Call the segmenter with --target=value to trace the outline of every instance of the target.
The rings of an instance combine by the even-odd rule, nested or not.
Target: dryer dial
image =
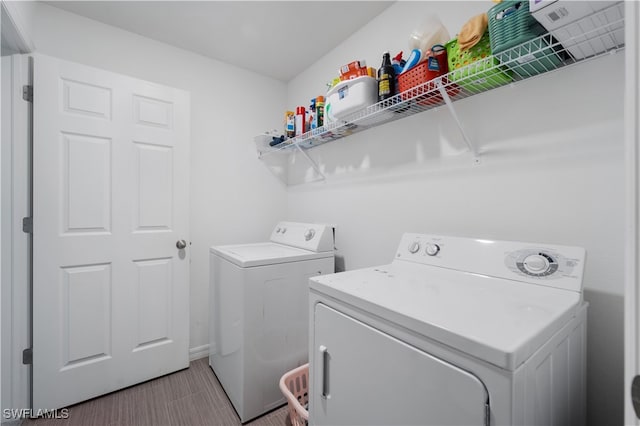
[[[543,252],[538,252],[527,255],[521,262],[516,262],[516,265],[520,271],[530,276],[539,277],[549,276],[558,270],[558,262],[550,254]]]
[[[428,243],[425,250],[428,256],[434,256],[440,251],[440,247],[437,244],[429,243]]]
[[[531,255],[525,258],[523,262],[524,268],[528,271],[532,273],[539,273],[543,272],[547,270],[549,266],[549,262],[543,255],[538,254],[536,255]]]

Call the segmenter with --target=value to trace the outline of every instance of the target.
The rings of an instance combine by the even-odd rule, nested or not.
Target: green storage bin
[[[547,32],[543,26],[531,15],[528,0],[505,0],[490,9],[488,15],[491,51],[500,61],[521,77],[525,78],[531,76],[557,68],[563,62],[547,42],[552,38],[548,36],[540,38]]]
[[[535,38],[535,39],[501,53],[495,55],[499,60],[502,63],[522,78],[528,77],[552,70],[558,67],[562,62],[553,49],[549,47],[545,39]]]
[[[459,49],[457,38],[450,40],[445,46],[447,51],[449,71],[449,79],[469,91],[474,92],[480,92],[509,83],[512,79],[509,71],[499,66],[499,61],[495,57],[491,56],[491,52],[489,32],[487,30],[476,45],[469,49],[464,51]]]

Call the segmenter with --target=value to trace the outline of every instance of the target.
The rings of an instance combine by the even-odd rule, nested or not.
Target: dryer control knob
[[[279,233],[280,233],[281,229],[280,227],[277,227],[276,231],[274,232]]]
[[[408,245],[408,251],[412,254],[413,254],[417,253],[420,249],[420,244],[416,241],[414,241]]]
[[[283,234],[286,233],[287,229],[288,228],[283,227],[281,230],[282,235]]]
[[[428,256],[434,256],[440,251],[440,247],[437,244],[429,243],[428,243],[425,250]]]
[[[523,265],[526,270],[531,273],[538,274],[545,272],[549,269],[549,263],[548,259],[544,256],[537,254],[533,254],[526,257],[523,262]]]
[[[313,229],[309,229],[305,232],[304,237],[306,241],[308,241],[312,239],[315,235],[315,230]]]

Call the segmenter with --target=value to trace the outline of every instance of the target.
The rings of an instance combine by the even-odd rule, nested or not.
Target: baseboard
[[[207,345],[204,345],[192,348],[189,349],[189,360],[192,361],[199,359],[204,358],[209,356],[209,344],[205,344]]]

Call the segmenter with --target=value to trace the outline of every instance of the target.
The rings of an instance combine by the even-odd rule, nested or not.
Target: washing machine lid
[[[524,362],[545,342],[576,314],[582,302],[580,293],[555,288],[407,262],[401,262],[388,265],[310,278],[310,289],[345,302],[413,331],[507,370],[513,371]]]
[[[272,242],[266,242],[262,243],[244,244],[218,246],[210,247],[210,252],[215,254],[243,268],[302,261],[308,260],[325,258],[334,256],[333,251],[325,252],[315,252]]]

